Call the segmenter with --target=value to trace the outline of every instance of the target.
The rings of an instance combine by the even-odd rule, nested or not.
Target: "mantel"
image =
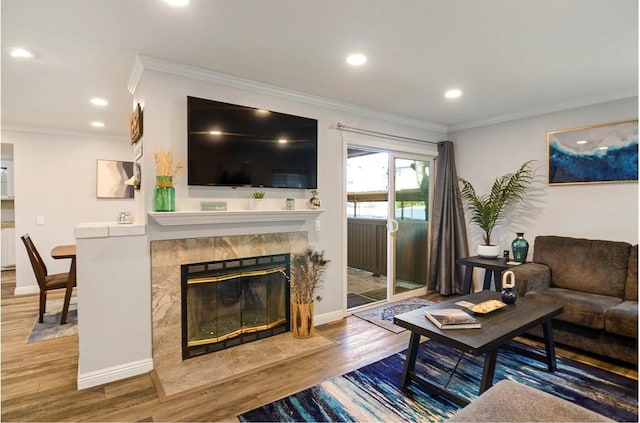
[[[288,222],[301,222],[317,218],[324,211],[319,209],[317,210],[247,210],[225,211],[189,211],[167,212],[148,212],[148,215],[156,221],[159,225],[166,226],[189,225],[218,224],[249,223]]]

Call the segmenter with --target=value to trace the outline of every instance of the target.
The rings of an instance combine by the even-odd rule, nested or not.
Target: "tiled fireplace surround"
[[[285,232],[264,234],[223,236],[152,241],[151,246],[152,323],[152,338],[154,367],[158,373],[162,373],[164,378],[162,382],[175,385],[188,384],[189,375],[197,375],[200,380],[204,375],[200,362],[207,359],[207,355],[183,361],[181,354],[181,330],[180,265],[189,263],[250,257],[303,251],[308,245],[308,232]],[[218,374],[228,372],[230,376],[237,368],[231,366],[217,366],[215,370]],[[215,354],[232,355],[235,347]],[[260,357],[258,353],[252,360]],[[176,385],[175,390],[182,389]]]

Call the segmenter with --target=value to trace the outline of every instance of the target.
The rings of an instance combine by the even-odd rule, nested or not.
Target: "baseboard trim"
[[[344,316],[343,312],[340,310],[332,312],[314,316],[314,326],[320,325],[333,322],[339,320],[341,320]]]
[[[39,288],[37,285],[35,286],[15,287],[14,294],[16,296],[24,295],[39,294]]]
[[[149,371],[153,370],[153,362],[152,358],[150,358],[124,364],[86,373],[78,373],[77,388],[81,390],[138,375],[149,372]]]

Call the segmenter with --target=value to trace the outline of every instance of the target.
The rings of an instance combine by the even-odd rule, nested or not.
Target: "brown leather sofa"
[[[534,242],[533,261],[510,269],[514,271],[518,296],[563,306],[564,310],[553,322],[554,338],[555,342],[614,359],[637,365],[638,355],[638,247],[625,242],[608,241],[554,236],[537,236]],[[530,332],[535,335],[542,336],[542,330],[538,328]]]

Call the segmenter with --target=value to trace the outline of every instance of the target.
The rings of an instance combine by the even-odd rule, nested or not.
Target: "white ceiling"
[[[6,127],[35,127],[126,136],[133,99],[126,88],[137,54],[164,59],[245,78],[456,129],[478,123],[637,95],[638,77],[638,4],[636,0],[450,0],[439,1],[371,0],[192,0],[186,8],[176,9],[159,0],[2,0],[2,124]],[[18,45],[34,50],[36,59],[18,60],[10,58],[3,49]],[[369,62],[358,69],[345,65],[346,54],[357,51],[367,54]],[[443,91],[454,86],[463,90],[463,97],[453,101],[444,99]],[[102,96],[111,103],[101,110],[89,104],[90,97]],[[88,125],[91,120],[103,120],[107,127],[97,130]]]

